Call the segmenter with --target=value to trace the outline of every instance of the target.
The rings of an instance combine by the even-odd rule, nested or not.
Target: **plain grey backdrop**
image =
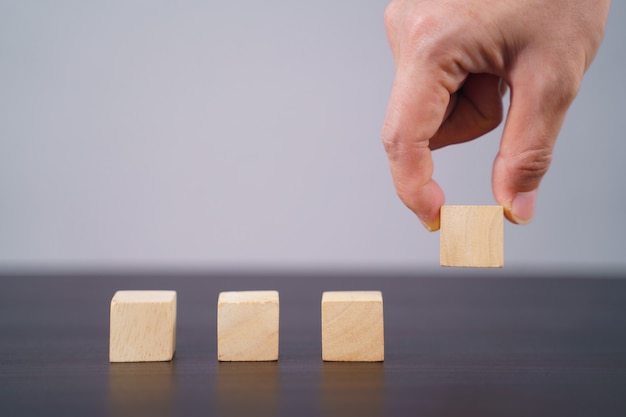
[[[394,69],[382,22],[387,0],[319,2],[269,1],[101,1],[0,1],[0,270],[63,268],[385,268],[402,269],[437,268],[439,260],[439,233],[428,233],[395,195],[380,134]],[[626,54],[622,23],[626,18],[626,3],[614,0],[604,43],[561,130],[552,166],[541,187],[535,221],[528,226],[505,226],[505,267],[625,267],[625,168],[624,111]],[[490,171],[501,133],[501,128],[472,143],[435,152],[435,177],[443,187],[449,204],[493,204]]]

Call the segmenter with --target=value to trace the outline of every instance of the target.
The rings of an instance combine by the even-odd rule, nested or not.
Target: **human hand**
[[[439,229],[439,211],[444,201],[443,191],[432,178],[433,168],[431,150],[472,140],[495,128],[502,120],[502,98],[508,84],[510,90],[510,103],[499,150],[493,166],[492,185],[495,198],[503,206],[506,217],[514,223],[522,224],[530,222],[534,212],[537,190],[541,179],[548,170],[554,145],[566,113],[577,93],[584,74],[594,58],[602,39],[611,0],[393,0],[385,12],[385,26],[397,69],[382,133],[397,193],[404,203],[416,213],[428,230]]]

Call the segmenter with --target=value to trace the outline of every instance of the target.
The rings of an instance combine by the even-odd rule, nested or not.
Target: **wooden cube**
[[[137,362],[170,361],[174,356],[176,337],[176,317],[177,309],[176,304],[177,296],[175,291],[117,291],[111,301],[110,314],[110,345],[109,356],[110,362]]]
[[[323,293],[321,306],[322,312],[322,360],[327,361],[364,362],[379,362],[384,360],[384,326],[382,293],[378,291],[336,291]]]
[[[277,291],[239,291],[237,292],[223,292],[219,294],[218,303],[218,320],[217,324],[218,332],[218,361],[278,361],[279,345],[279,295]]]
[[[440,266],[463,267],[502,267],[504,255],[503,244],[503,208],[499,206],[442,206],[440,216]]]

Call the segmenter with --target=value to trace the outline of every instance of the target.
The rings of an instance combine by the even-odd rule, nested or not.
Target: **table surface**
[[[531,274],[511,276],[505,272],[444,270],[430,274],[342,273],[303,272],[272,274],[202,273],[26,275],[0,275],[0,415],[90,415],[226,415],[301,415],[538,416],[626,416],[626,280],[618,279],[620,274],[594,276],[590,273]],[[173,362],[161,363],[112,364],[108,363],[109,305],[114,292],[121,289],[169,289],[178,291],[177,349]],[[382,290],[384,299],[385,329],[385,363],[326,363],[321,361],[320,293],[326,290]],[[219,363],[216,358],[216,306],[219,291],[273,289],[280,291],[280,361],[260,363]]]

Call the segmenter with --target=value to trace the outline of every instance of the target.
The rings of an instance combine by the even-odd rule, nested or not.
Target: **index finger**
[[[450,92],[423,68],[419,70],[413,66],[409,67],[398,65],[392,89],[382,132],[382,138],[389,160],[392,176],[397,193],[406,206],[414,212],[429,231],[439,230],[439,211],[444,202],[444,194],[440,187],[432,178],[434,167],[429,142],[430,138],[434,136],[443,121],[450,98]]]

